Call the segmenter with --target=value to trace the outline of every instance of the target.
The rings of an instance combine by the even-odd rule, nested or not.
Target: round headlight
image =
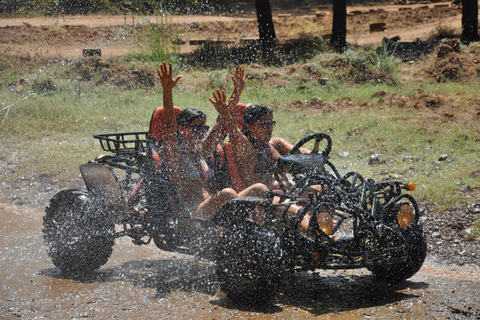
[[[333,220],[330,214],[329,214],[325,212],[319,212],[317,216],[317,221],[320,228],[325,234],[329,235],[332,233],[333,229]]]
[[[413,222],[414,218],[414,211],[412,206],[408,204],[404,204],[400,206],[397,216],[398,223],[402,228],[406,228],[410,226]]]

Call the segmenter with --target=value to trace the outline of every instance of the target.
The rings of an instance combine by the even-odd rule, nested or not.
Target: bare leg
[[[209,197],[201,203],[198,207],[196,211],[196,216],[200,218],[207,219],[211,219],[218,212],[222,205],[231,200],[237,198],[237,193],[232,189],[226,188]]]
[[[265,197],[265,193],[268,191],[268,187],[264,184],[260,183],[256,183],[248,187],[239,193],[238,194],[239,197],[248,196],[254,196],[258,197],[263,198]]]

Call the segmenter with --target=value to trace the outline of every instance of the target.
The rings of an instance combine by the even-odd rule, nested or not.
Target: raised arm
[[[238,103],[242,92],[245,86],[246,75],[245,71],[242,67],[238,66],[237,65],[235,72],[235,74],[231,76],[234,86],[234,90],[229,100],[235,107]]]
[[[253,174],[255,169],[255,161],[251,161],[255,158],[255,151],[250,141],[245,137],[237,126],[231,112],[232,105],[233,107],[232,98],[227,105],[225,91],[217,90],[216,92],[213,92],[213,99],[209,99],[210,101],[215,107],[220,116],[224,126],[229,134],[232,147],[235,151],[235,158],[237,162],[237,166],[242,177],[247,177]]]
[[[182,76],[177,76],[174,80],[173,77],[172,66],[171,62],[168,66],[165,62],[160,65],[160,69],[157,72],[160,78],[161,83],[163,90],[163,103],[165,118],[165,131],[174,131],[176,135],[177,124],[174,110],[173,97],[172,91],[175,86]]]
[[[218,117],[212,129],[202,142],[202,148],[203,156],[206,157],[214,151],[216,147],[224,138],[224,134],[236,129],[232,125],[231,127],[230,117],[225,118],[227,110],[232,115],[234,108],[238,104],[240,97],[245,85],[246,75],[245,71],[241,66],[237,66],[234,74],[230,76],[234,85],[234,89],[226,107],[227,109],[220,112],[217,107]],[[222,94],[217,90],[217,98]],[[210,100],[215,106],[214,100],[210,99]],[[225,106],[217,106],[221,108],[225,108]],[[233,123],[236,127],[235,121]]]
[[[163,156],[167,163],[167,167],[171,170],[175,172],[177,171],[177,167],[182,164],[178,163],[180,158],[179,153],[177,139],[177,123],[174,108],[172,91],[176,84],[180,80],[181,76],[177,76],[174,80],[172,76],[172,65],[170,64],[162,63],[159,70],[157,70],[163,90],[163,103],[165,120],[164,125],[164,133],[163,140],[164,148],[169,152],[164,152]]]

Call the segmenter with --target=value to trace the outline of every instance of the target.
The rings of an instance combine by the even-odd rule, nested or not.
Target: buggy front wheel
[[[271,302],[274,298],[276,293],[285,273],[282,260],[282,252],[279,239],[274,233],[254,223],[248,222],[244,222],[238,226],[226,231],[219,244],[217,254],[217,275],[220,282],[221,289],[226,293],[228,298],[237,302],[252,304],[262,304]]]
[[[114,221],[105,213],[94,206],[86,191],[75,189],[68,189],[57,193],[50,201],[43,219],[43,235],[48,254],[54,265],[61,269],[64,274],[71,275],[85,275],[98,269],[107,262],[112,252],[115,239]]]
[[[396,283],[401,282],[411,277],[420,270],[426,257],[427,251],[427,241],[421,222],[413,226],[411,230],[409,230],[408,241],[405,250],[406,259],[402,262],[396,264],[372,266],[368,268],[373,274],[376,279],[391,283]]]

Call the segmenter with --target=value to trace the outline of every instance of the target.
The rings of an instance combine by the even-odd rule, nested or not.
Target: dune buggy
[[[273,170],[280,189],[269,191],[264,198],[247,197],[235,199],[225,204],[212,220],[197,219],[184,208],[173,184],[152,159],[148,132],[134,132],[95,135],[107,153],[79,167],[87,190],[71,189],[61,191],[52,198],[46,209],[43,232],[48,254],[55,265],[67,274],[81,274],[93,272],[106,263],[111,253],[116,238],[127,236],[137,245],[145,245],[153,241],[159,249],[196,255],[216,262],[218,279],[221,288],[230,299],[255,302],[272,299],[287,275],[298,270],[367,268],[376,278],[391,282],[403,281],[416,273],[421,267],[426,256],[427,242],[419,217],[420,213],[416,201],[407,191],[414,189],[414,185],[395,181],[374,181],[352,171],[342,176],[328,159],[333,144],[329,135],[322,133],[312,134],[301,140],[288,155],[280,157]],[[300,223],[306,214],[311,216],[308,230],[299,230]],[[300,216],[289,215],[288,208],[294,204],[302,208]],[[311,153],[305,154],[298,150],[308,142],[314,144]],[[263,221],[252,219],[252,212],[262,212]]]

